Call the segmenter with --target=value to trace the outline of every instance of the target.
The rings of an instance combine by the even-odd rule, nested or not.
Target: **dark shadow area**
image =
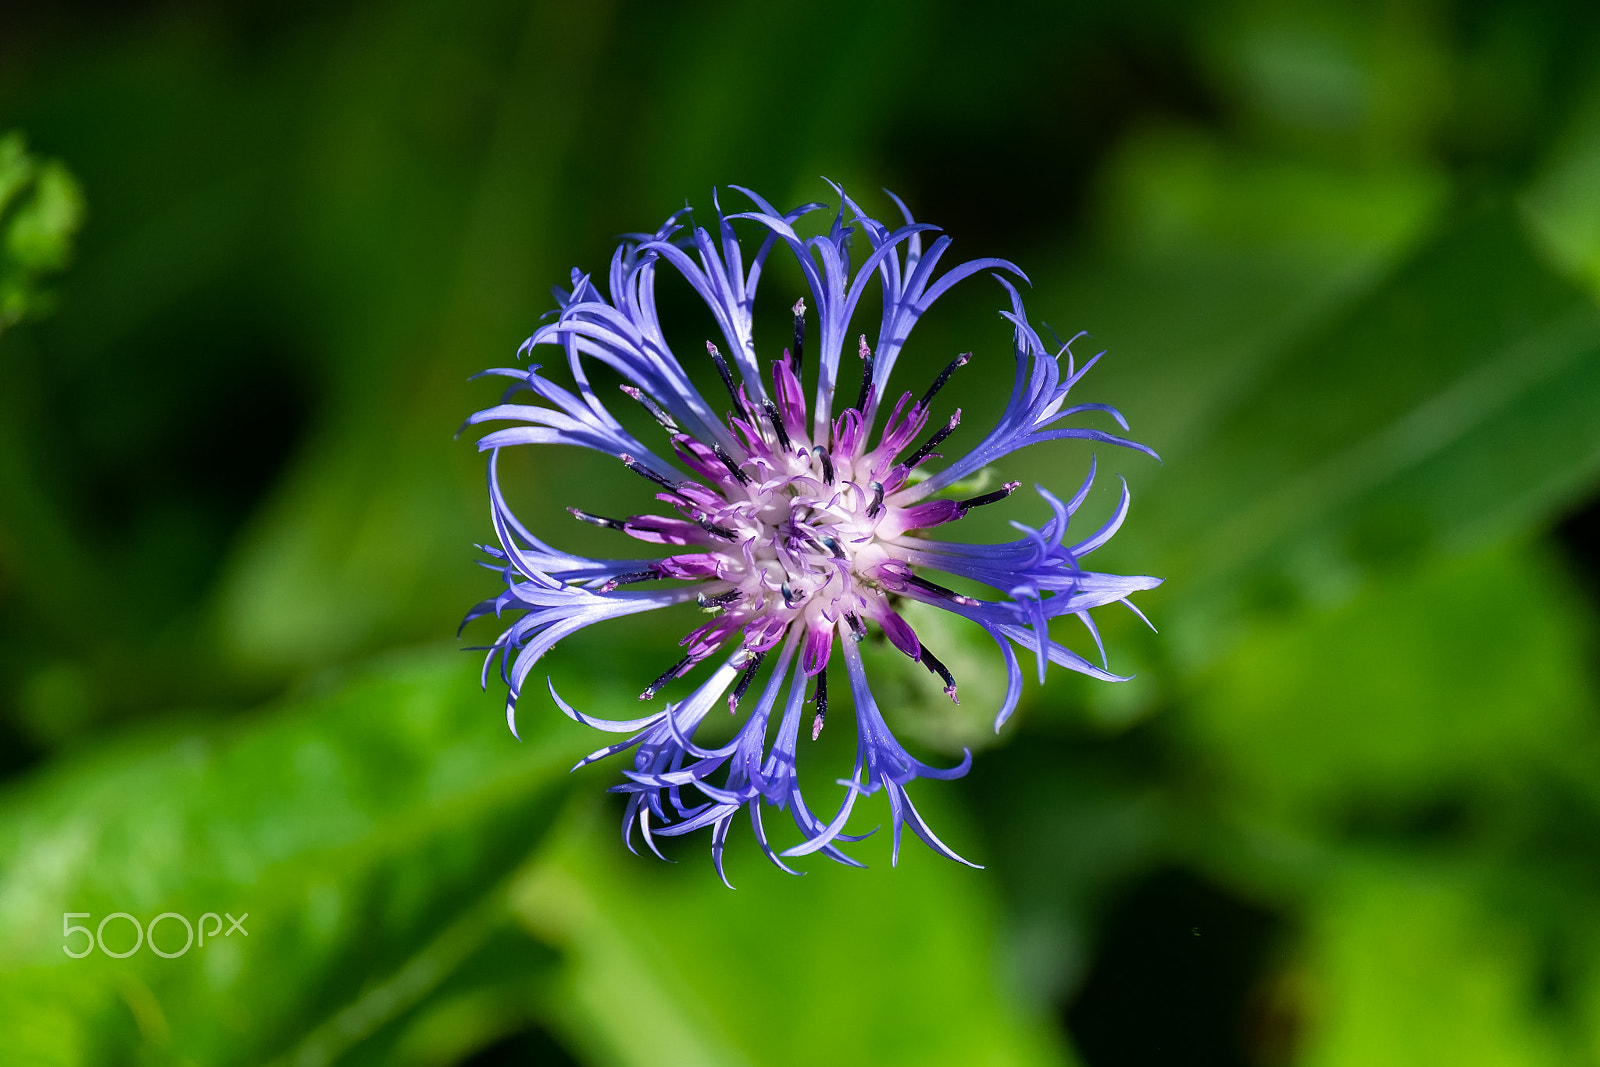
[[[538,1065],[542,1067],[578,1067],[579,1062],[543,1027],[532,1027],[503,1038],[480,1050],[461,1063],[460,1067],[510,1067],[514,1065]]]
[[[34,765],[46,755],[46,750],[33,739],[16,728],[10,716],[0,715],[0,780],[19,773]]]
[[[966,47],[978,57],[990,50],[1011,55],[1010,63],[995,63],[1018,97],[1039,102],[1034,108],[993,109],[971,90],[972,69],[930,81],[920,107],[886,132],[882,162],[919,218],[936,220],[970,254],[1017,255],[1036,246],[1046,234],[1058,241],[1064,223],[1072,232],[1084,229],[1093,176],[1130,127],[1151,122],[1221,123],[1224,108],[1198,68],[1193,51],[1170,23],[1158,29],[1128,12],[1052,5],[1039,11],[1040,30],[1024,40],[1009,32],[993,40],[994,25],[972,11],[948,14],[946,48]]]
[[[1167,869],[1146,878],[1112,906],[1097,954],[1082,988],[1065,1013],[1065,1021],[1084,1060],[1093,1067],[1250,1067],[1279,1062],[1280,1026],[1259,1010],[1259,996],[1283,922],[1277,915],[1185,870]]]
[[[1477,796],[1463,786],[1401,804],[1367,795],[1355,797],[1340,812],[1339,825],[1352,840],[1381,841],[1408,848],[1457,847],[1470,840],[1481,829],[1482,817],[1476,806]]]
[[[1596,497],[1572,512],[1555,527],[1556,538],[1584,584],[1586,593],[1593,599],[1600,600],[1600,497]]]
[[[303,368],[313,361],[292,338],[277,330],[272,309],[253,295],[249,278],[237,278],[196,291],[108,354],[40,349],[68,366],[41,366],[42,399],[52,413],[49,431],[59,444],[41,465],[54,494],[80,527],[94,530],[97,555],[138,590],[138,627],[182,610],[203,595],[237,529],[272,486],[298,446],[315,402]]]

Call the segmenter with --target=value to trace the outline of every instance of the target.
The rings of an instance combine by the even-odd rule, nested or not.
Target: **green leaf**
[[[1571,753],[1594,750],[1589,719],[1594,702],[1588,666],[1594,623],[1566,587],[1567,577],[1550,559],[1530,550],[1503,550],[1445,560],[1387,580],[1335,610],[1313,612],[1294,624],[1264,622],[1200,680],[1182,726],[1191,744],[1226,775],[1227,787],[1253,819],[1286,814],[1321,825],[1352,814],[1344,805],[1417,806],[1442,795],[1479,794],[1493,783],[1563,766]]]
[[[0,804],[0,1020],[13,1055],[40,1062],[95,1063],[138,1049],[138,1058],[213,1064],[258,1063],[297,1044],[297,1063],[331,1062],[358,1040],[378,1033],[417,1004],[505,926],[504,882],[548,827],[575,757],[593,739],[553,713],[526,724],[520,745],[506,733],[496,701],[479,693],[471,661],[454,651],[422,651],[401,656],[334,689],[235,726],[169,730],[110,743],[19,787]],[[145,924],[165,911],[198,922],[204,913],[247,915],[245,934],[215,935],[172,960],[143,949],[123,960],[63,953],[63,912],[88,912],[90,926],[119,911]],[[184,939],[181,921],[168,919],[157,929],[158,945],[176,952]],[[116,918],[103,933],[114,951],[133,944],[132,925]]]
[[[869,870],[847,869],[815,856],[799,862],[806,875],[793,877],[769,867],[744,832],[734,832],[728,870],[738,890],[730,891],[712,875],[704,838],[683,842],[679,867],[628,855],[617,842],[615,823],[595,805],[580,805],[552,848],[515,892],[517,913],[537,935],[561,946],[569,959],[558,1011],[570,1041],[593,1064],[812,1065],[822,1063],[1023,1065],[1061,1063],[1068,1058],[1046,1019],[1009,991],[999,971],[994,875],[957,866],[912,843],[895,869],[888,864],[886,841],[859,844],[850,851],[876,864]],[[943,832],[951,829],[952,812],[938,810],[938,794],[926,789],[916,798]]]
[[[1316,1067],[1405,1067],[1425,1063],[1514,1067],[1582,1062],[1571,1057],[1536,998],[1540,981],[1538,944],[1503,913],[1497,913],[1481,886],[1456,872],[1416,869],[1404,863],[1351,863],[1321,888],[1309,914],[1303,970],[1296,975],[1301,1010],[1317,1021],[1296,1061]]]

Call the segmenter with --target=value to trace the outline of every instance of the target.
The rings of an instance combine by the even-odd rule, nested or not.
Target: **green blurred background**
[[[87,3],[0,11],[0,158],[0,1059],[14,1064],[505,1064],[1583,1065],[1600,1063],[1600,307],[1600,11],[1583,2],[817,3]],[[1105,687],[1055,675],[996,739],[988,729],[995,661],[971,634],[939,636],[970,697],[957,710],[881,656],[897,727],[929,756],[980,747],[970,778],[913,789],[949,841],[988,869],[960,869],[914,845],[893,871],[884,840],[864,843],[865,873],[814,860],[802,879],[771,870],[736,828],[729,892],[713,877],[703,835],[673,845],[674,865],[628,855],[616,838],[615,763],[566,774],[595,738],[531,695],[518,745],[450,634],[464,609],[493,586],[469,546],[489,537],[480,456],[450,434],[497,390],[466,375],[509,362],[572,265],[602,270],[615,239],[735,181],[784,204],[829,197],[823,173],[884,212],[883,185],[955,236],[957,253],[1010,257],[1031,273],[1034,316],[1111,352],[1080,389],[1120,407],[1165,463],[1101,452],[1101,470],[1130,478],[1135,508],[1101,567],[1168,578],[1140,601],[1162,633],[1107,613],[1111,665],[1138,679]],[[565,694],[597,712],[621,707],[669,659],[681,617],[573,641],[548,661]],[[1008,374],[999,292],[975,281],[951,297],[904,362],[909,388],[960,348],[980,351],[960,399],[977,427]],[[246,929],[176,958],[63,955],[62,914],[249,912]],[[626,507],[638,490],[584,456],[513,467],[522,502],[563,544],[562,505]],[[1068,446],[1008,461],[1003,475],[1070,489],[1089,451]],[[778,273],[758,306],[782,317],[798,283]],[[1115,479],[1104,477],[1088,509],[1109,511]],[[846,758],[846,730],[819,757]]]

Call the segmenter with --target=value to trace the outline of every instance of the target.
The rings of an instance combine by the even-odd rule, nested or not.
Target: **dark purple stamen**
[[[792,353],[793,372],[799,377],[803,364],[803,353],[805,334],[805,323],[804,319],[805,307],[803,297],[791,309],[794,315],[794,339]]]
[[[873,492],[872,500],[864,515],[870,520],[874,518],[883,511],[884,487],[880,481],[871,481],[870,486]]]
[[[641,463],[634,456],[624,453],[618,456],[626,467],[635,473],[655,483],[670,492],[681,497],[681,492],[677,483],[658,473]]]
[[[586,523],[604,528],[619,530],[624,530],[626,525],[624,521],[596,515],[574,508],[570,507],[566,509],[574,518]]]
[[[864,414],[872,390],[875,360],[872,352],[863,333],[860,337],[858,354],[863,361],[863,377],[860,391],[855,408]]]
[[[740,484],[747,486],[752,483],[750,477],[745,473],[721,444],[713,441],[711,447],[714,453]]]
[[[740,700],[749,688],[766,654],[766,651],[758,651],[746,667],[728,701],[730,715],[734,713]]]
[[[737,531],[714,523],[702,516],[695,516],[693,521],[704,531],[716,537],[730,541],[735,541],[739,538]]]
[[[707,352],[711,357],[737,410],[744,411],[745,407],[744,402],[740,396],[731,371],[725,359],[715,345],[709,339],[706,343]]]
[[[947,667],[923,645],[920,649],[919,659],[931,672],[939,676],[945,684],[944,692],[948,695],[953,702],[959,704],[956,693],[957,687],[953,676]]]
[[[788,452],[792,450],[792,442],[788,434],[780,413],[775,403],[769,399],[764,404],[764,409],[774,429],[781,451]]]
[[[815,695],[817,711],[812,728],[812,737],[813,741],[818,739],[823,728],[828,704],[827,689],[827,672],[825,666],[817,675],[816,695]]]
[[[867,635],[867,630],[865,624],[857,614],[853,613],[846,613],[845,618],[849,626],[853,633],[855,640],[859,641],[864,640]]]
[[[831,486],[834,481],[834,469],[829,452],[823,445],[816,445],[812,451],[820,460],[822,465],[825,483]]]
[[[739,589],[732,589],[719,594],[710,595],[700,594],[696,598],[698,606],[702,608],[719,608],[738,601],[743,595]]]
[[[907,583],[924,591],[959,604],[970,606],[977,605],[979,600],[956,593],[955,591],[914,574],[909,574],[904,578]]]
[[[834,537],[825,535],[821,539],[822,544],[827,548],[835,559],[845,559],[846,555],[839,543]]]
[[[792,590],[787,583],[782,583],[779,590],[787,608],[794,608],[794,595]]]
[[[644,406],[657,422],[670,433],[676,434],[681,432],[679,427],[668,412],[664,409],[652,398],[634,386],[624,384],[619,387],[621,391]]]
[[[957,368],[965,365],[970,361],[972,353],[967,352],[959,355],[946,366],[917,404],[918,408],[926,410],[933,398],[947,382]]]
[[[662,674],[645,689],[638,698],[642,701],[651,699],[667,684],[686,673],[694,664],[693,658],[686,656],[672,667]]]
[[[1020,486],[1021,482],[1007,482],[1001,489],[959,502],[963,512],[972,508],[996,502],[1007,498]]]
[[[957,409],[945,426],[937,431],[902,464],[908,470],[913,469],[928,457],[936,447],[952,434],[959,424],[961,417],[961,411]]]
[[[618,575],[608,580],[600,586],[600,592],[610,592],[622,585],[660,579],[662,575],[654,569],[631,572]]]

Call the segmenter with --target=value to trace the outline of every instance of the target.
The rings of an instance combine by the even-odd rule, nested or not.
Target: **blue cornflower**
[[[473,414],[467,423],[520,422],[487,434],[489,497],[499,547],[484,546],[506,587],[466,617],[519,615],[488,649],[483,679],[497,660],[508,687],[508,726],[534,664],[563,637],[600,621],[692,602],[713,615],[681,641],[686,653],[642,691],[647,701],[720,653],[718,665],[687,696],[641,718],[608,721],[578,711],[549,688],[557,705],[577,722],[627,737],[589,755],[579,766],[634,748],[633,765],[613,790],[628,795],[623,830],[630,849],[635,824],[653,851],[655,835],[680,835],[709,825],[718,873],[730,824],[742,807],[748,809],[757,841],[773,863],[815,852],[859,866],[839,848],[856,799],[883,789],[889,798],[896,859],[906,824],[935,851],[965,863],[928,828],[905,790],[913,778],[959,778],[971,764],[970,752],[953,768],[934,768],[912,757],[890,732],[870,689],[857,643],[876,625],[894,647],[935,674],[954,701],[957,681],[896,609],[901,600],[931,605],[975,622],[997,643],[1009,673],[997,731],[1018,703],[1023,676],[1013,644],[1035,655],[1041,683],[1049,662],[1107,681],[1124,680],[1096,665],[1049,638],[1050,619],[1073,614],[1101,644],[1089,610],[1127,597],[1160,581],[1086,571],[1080,561],[1116,533],[1129,508],[1126,483],[1113,515],[1088,537],[1068,542],[1068,523],[1090,492],[1096,466],[1066,502],[1040,487],[1050,517],[1009,544],[976,545],[933,539],[923,533],[1011,495],[1019,483],[961,500],[938,495],[1016,450],[1042,441],[1075,438],[1151,451],[1143,445],[1099,430],[1058,424],[1091,409],[1127,423],[1106,404],[1066,404],[1069,391],[1100,357],[1076,366],[1068,344],[1050,349],[1030,325],[1011,275],[1027,280],[1017,267],[999,258],[969,261],[935,276],[951,238],[922,241],[935,227],[915,221],[897,197],[906,224],[893,229],[869,216],[836,186],[842,202],[826,235],[804,238],[793,227],[821,203],[781,212],[745,188],[755,210],[728,215],[683,237],[682,210],[652,235],[629,235],[611,258],[608,297],[576,269],[554,318],[524,343],[518,355],[546,345],[561,349],[576,392],[544,377],[539,366],[485,371],[516,381],[499,404]],[[891,372],[918,318],[952,285],[988,270],[1009,296],[1016,380],[1004,415],[973,450],[929,475],[924,468],[961,422],[958,408],[909,453],[930,422],[934,400],[971,353],[956,356],[917,401],[904,392],[883,415]],[[677,550],[664,558],[597,560],[553,549],[525,528],[508,507],[497,478],[499,449],[522,444],[571,444],[604,452],[653,485],[664,512],[614,519],[568,509],[580,520]],[[796,776],[802,719],[811,703],[810,737],[817,739],[829,713],[829,677],[836,645],[854,705],[858,740],[855,768],[836,812],[818,815],[804,799]],[[726,418],[695,388],[662,332],[653,292],[662,264],[684,276],[716,318],[728,354],[705,342],[733,406]],[[808,283],[819,329],[809,342],[805,298],[793,305],[794,344],[763,373],[752,336],[753,301],[764,261],[780,245],[793,255]],[[627,431],[590,386],[586,359],[598,360],[624,379],[620,390],[661,424],[676,464]],[[882,316],[874,344],[860,334],[861,383],[839,390],[840,365],[857,305],[876,275],[882,287]],[[735,713],[766,666],[765,680],[731,742],[711,748],[695,743],[696,730],[719,700]],[[788,810],[805,840],[779,854],[761,823],[763,804]],[[926,576],[932,571],[971,580],[997,591],[994,600],[963,595]],[[759,223],[763,238],[748,266],[732,220]],[[815,400],[809,415],[802,380],[815,363]],[[864,240],[866,257],[852,273],[850,238]],[[539,402],[511,403],[524,390]]]

